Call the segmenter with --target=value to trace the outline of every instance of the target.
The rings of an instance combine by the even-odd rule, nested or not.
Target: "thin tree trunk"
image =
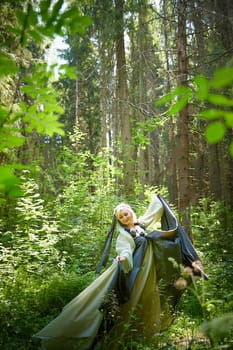
[[[124,27],[123,10],[124,0],[115,0],[116,18],[116,72],[117,76],[116,97],[116,106],[117,118],[120,122],[120,135],[118,136],[121,144],[121,155],[123,163],[123,167],[124,177],[123,182],[124,188],[123,190],[126,195],[131,196],[134,190],[134,179],[132,157],[131,133],[130,124],[130,110],[128,102],[128,91],[127,80],[126,59],[125,52],[124,31]]]
[[[146,99],[146,88],[145,83],[146,85],[145,76],[145,64],[144,57],[147,47],[147,37],[148,29],[146,23],[147,3],[145,0],[140,2],[139,9],[139,17],[138,36],[137,34],[138,42],[139,64],[138,77],[139,75],[138,88],[139,94],[138,98],[139,106],[143,106],[143,101],[147,100]],[[148,147],[139,147],[138,161],[139,165],[139,181],[143,188],[146,183],[148,183]],[[142,126],[145,121],[145,116],[140,111],[139,116],[139,121]]]
[[[75,87],[75,125],[77,126],[79,122],[79,96],[78,81],[78,77],[76,78]]]
[[[178,131],[177,146],[177,176],[179,196],[178,197],[178,207],[182,222],[187,232],[191,235],[190,222],[190,214],[189,210],[190,204],[190,178],[189,173],[190,169],[189,158],[189,146],[188,125],[189,121],[188,108],[188,104],[179,114],[178,124],[177,127]],[[187,56],[186,49],[187,45],[186,40],[186,0],[178,0],[178,84],[182,86],[187,86]]]
[[[167,171],[166,175],[169,193],[170,200],[177,205],[178,190],[177,187],[177,180],[176,157],[176,153],[175,130],[175,125],[173,119],[174,118],[170,118],[169,123],[169,142],[167,146],[169,148],[168,153],[173,156],[170,156],[166,170]],[[168,26],[168,22],[169,14],[167,10],[168,8],[167,0],[163,0],[163,22],[164,44],[165,57],[166,69],[165,93],[171,92],[170,69],[170,64],[169,51],[168,30],[169,30]]]
[[[100,102],[101,122],[101,146],[103,147],[107,147],[107,131],[108,133],[107,126],[107,92],[106,71],[106,65],[105,42],[104,44],[102,41],[100,50],[101,64],[101,77],[100,98]]]

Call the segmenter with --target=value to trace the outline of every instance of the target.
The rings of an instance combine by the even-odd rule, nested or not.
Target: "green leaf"
[[[65,64],[66,65],[62,65],[59,67],[59,71],[64,73],[63,74],[63,75],[68,77],[69,78],[73,80],[76,80],[77,76],[77,72],[75,67],[70,67],[69,65]],[[61,73],[60,74],[61,76]]]
[[[14,27],[13,27],[10,25],[6,25],[6,28],[9,32],[14,34],[18,37],[22,36],[21,35],[21,31],[22,32],[20,28]]]
[[[229,147],[229,151],[232,158],[233,158],[233,141],[232,141]]]
[[[17,20],[18,18],[18,23],[23,27],[24,22],[25,18],[25,14],[22,10],[18,9],[16,12]]]
[[[22,100],[19,104],[19,106],[21,110],[21,112],[25,113],[27,110],[27,106],[25,102],[23,101]]]
[[[1,106],[0,109],[0,121],[1,125],[3,124],[7,116],[9,115],[10,111],[6,108]]]
[[[28,31],[30,35],[35,42],[40,43],[43,39],[43,37],[40,32],[35,29],[32,29]]]
[[[29,9],[28,20],[27,18],[28,22],[28,28],[31,24],[33,28],[34,27],[37,25],[38,21],[37,13],[33,10],[32,6],[30,6]]]
[[[51,27],[51,26],[55,20],[57,20],[58,17],[59,19],[59,12],[63,4],[64,0],[59,0],[55,2],[53,6],[51,15],[50,16],[47,21],[46,26],[47,27]]]
[[[226,119],[225,120],[226,125],[228,128],[232,128],[233,126],[233,112],[225,111],[227,110],[215,109],[209,109],[204,111],[199,114],[199,118],[208,120],[212,120],[222,118]]]
[[[203,119],[210,120],[217,119],[223,116],[223,113],[224,111],[216,109],[207,109],[209,110],[202,111],[199,115],[199,117]]]
[[[11,168],[21,170],[30,169],[31,169],[31,170],[35,167],[31,166],[18,163],[14,163],[10,164],[10,166]]]
[[[195,77],[194,81],[196,84],[198,89],[197,92],[197,96],[198,100],[202,101],[207,98],[209,90],[209,84],[207,79],[203,76],[199,76]]]
[[[47,22],[47,21],[49,14],[49,10],[52,0],[42,0],[39,2],[40,10],[40,14],[41,16],[43,21],[46,22]]]
[[[188,102],[188,98],[186,97],[179,99],[178,102],[177,102],[170,107],[167,114],[170,115],[170,116],[180,112],[187,104]]]
[[[39,134],[47,135],[52,136],[56,133],[60,135],[64,135],[63,124],[58,121],[58,117],[56,115],[45,113],[47,112],[38,112],[35,114],[27,114],[24,119],[28,124],[27,131],[30,132],[35,129]]]
[[[72,35],[75,35],[78,31],[78,33],[85,34],[86,28],[90,26],[92,23],[91,17],[85,16],[78,16],[78,18],[74,18],[72,22],[70,24],[70,30]]]
[[[11,56],[5,53],[1,52],[0,53],[0,78],[7,75],[14,74],[18,71],[18,69],[14,60]]]
[[[22,192],[19,187],[20,181],[18,177],[14,174],[14,170],[12,166],[10,165],[0,165],[0,193],[6,194],[12,196],[18,196],[22,195]]]
[[[226,130],[226,128],[224,124],[220,121],[217,121],[210,124],[206,127],[205,133],[207,141],[210,144],[214,144],[220,142],[223,138],[225,134]]]
[[[1,133],[0,131],[0,151],[4,150],[5,149],[10,149],[15,147],[19,147],[22,146],[25,140],[25,139],[23,136],[13,135],[9,133],[5,132],[4,128]]]
[[[210,94],[207,96],[207,100],[212,103],[216,105],[225,106],[233,106],[233,100],[226,97],[226,96],[218,94]]]
[[[191,95],[191,91],[189,87],[184,86],[180,86],[175,89],[176,92],[177,102],[172,105],[168,111],[168,115],[173,115],[179,112],[188,104],[190,95]]]
[[[45,112],[49,112],[51,114],[59,114],[59,115],[64,113],[64,108],[57,104],[50,104],[52,105],[47,104],[45,107]]]
[[[175,89],[173,90],[156,101],[155,100],[155,105],[158,106],[166,105],[167,103],[172,101],[175,97],[176,95],[177,97],[177,89]]]
[[[233,67],[225,67],[215,71],[213,80],[210,83],[211,87],[218,89],[221,88],[231,85],[233,82]]]
[[[36,91],[34,86],[28,85],[24,85],[26,86],[23,86],[21,90],[29,96],[33,98],[35,98],[37,95],[37,91]]]
[[[228,112],[224,111],[224,116],[226,124],[227,127],[229,128],[233,128],[233,112]]]

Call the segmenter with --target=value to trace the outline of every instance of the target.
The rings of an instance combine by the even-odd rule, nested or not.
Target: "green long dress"
[[[179,271],[174,264],[174,260],[178,263],[182,263],[181,247],[177,231],[178,224],[174,215],[170,211],[170,224],[165,232],[172,232],[172,238],[168,239],[161,238],[164,231],[153,231],[145,236],[148,243],[143,259],[130,292],[130,299],[123,303],[117,304],[117,314],[113,314],[113,325],[104,327],[106,314],[101,306],[109,293],[113,278],[116,276],[119,265],[116,261],[98,277],[84,290],[68,304],[64,308],[60,314],[33,337],[41,339],[42,349],[51,350],[83,350],[93,348],[96,341],[107,330],[109,338],[113,343],[117,343],[117,337],[127,331],[132,337],[140,334],[144,337],[153,337],[171,323],[174,306],[182,293],[174,288],[174,281],[179,275]],[[126,257],[124,261],[120,263],[125,275],[129,276],[133,271],[134,257],[136,246],[135,239],[123,228],[118,226],[119,234],[116,241],[116,249],[117,255]],[[145,214],[138,219],[139,223],[149,228],[162,219],[166,210],[165,206],[158,196],[154,196]],[[116,305],[112,299],[112,305]]]

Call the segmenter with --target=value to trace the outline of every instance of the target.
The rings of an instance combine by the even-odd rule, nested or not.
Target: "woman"
[[[97,270],[98,273],[106,261],[116,222],[119,234],[116,241],[117,256],[110,267],[67,305],[63,309],[60,315],[34,336],[42,340],[42,349],[53,350],[93,349],[100,343],[103,350],[105,336],[115,344],[119,341],[119,334],[124,335],[135,338],[137,336],[152,337],[169,325],[172,319],[173,310],[185,286],[183,277],[180,277],[180,264],[187,266],[191,274],[201,271],[201,262],[192,244],[164,199],[159,196],[154,196],[145,214],[137,219],[135,212],[126,204],[120,204],[115,208],[113,224],[107,239],[104,252]],[[161,230],[155,229],[154,224],[161,220]]]

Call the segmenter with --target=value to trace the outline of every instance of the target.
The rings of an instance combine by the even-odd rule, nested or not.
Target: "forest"
[[[0,350],[36,350],[41,346],[32,336],[60,313],[63,307],[96,278],[95,270],[100,258],[116,205],[121,202],[129,203],[139,214],[144,212],[153,194],[160,194],[168,201],[196,248],[209,279],[205,280],[197,276],[183,294],[176,308],[172,325],[149,343],[142,338],[121,343],[121,349],[168,349],[172,350],[233,349],[233,294],[232,290],[233,246],[233,98],[233,2],[229,0],[30,0],[21,1],[2,0],[0,4],[0,263]],[[108,266],[116,254],[112,243]]]

